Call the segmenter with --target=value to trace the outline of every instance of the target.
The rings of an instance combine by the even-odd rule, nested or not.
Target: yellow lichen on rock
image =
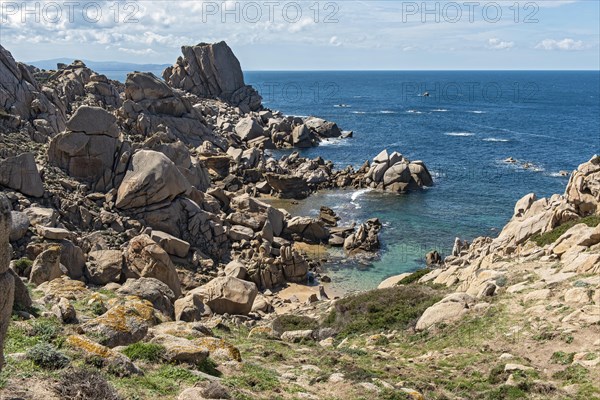
[[[205,338],[194,339],[193,343],[201,347],[206,348],[209,352],[211,357],[217,359],[224,359],[230,361],[234,361],[241,362],[242,360],[240,351],[236,347],[222,339],[207,337],[203,337]]]

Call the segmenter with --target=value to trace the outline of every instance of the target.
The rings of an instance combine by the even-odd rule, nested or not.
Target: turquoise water
[[[349,164],[359,166],[385,148],[402,153],[412,159],[424,160],[434,175],[436,186],[423,191],[404,195],[349,190],[319,193],[291,207],[291,213],[316,215],[321,205],[333,207],[342,218],[342,223],[359,222],[377,216],[385,224],[381,236],[383,248],[380,258],[371,262],[347,260],[338,250],[328,256],[334,260],[325,266],[334,283],[346,290],[362,290],[376,287],[379,282],[389,276],[417,269],[424,264],[424,254],[433,248],[447,255],[456,236],[468,239],[483,235],[495,236],[511,216],[515,201],[531,191],[543,196],[564,192],[568,178],[560,176],[560,171],[571,171],[600,150],[600,81],[598,72],[249,72],[245,78],[263,93],[265,105],[291,115],[314,115],[337,122],[343,130],[354,130],[354,138],[325,144],[321,147],[302,151],[304,156],[329,158],[340,168]],[[509,156],[530,164],[526,170],[521,164],[510,165],[503,162]],[[417,96],[428,90],[430,97]]]
[[[246,72],[246,80],[261,92],[266,106],[289,115],[314,115],[337,122],[342,129],[354,131],[354,139],[325,143],[320,147],[301,151],[304,156],[331,159],[340,169],[349,164],[359,166],[385,149],[401,152],[412,160],[423,159],[434,175],[436,186],[423,191],[404,195],[349,190],[319,193],[298,204],[287,204],[293,214],[316,215],[321,205],[332,207],[342,218],[342,223],[359,222],[376,216],[385,224],[381,236],[383,247],[379,260],[348,260],[337,249],[327,256],[333,261],[325,265],[327,273],[343,291],[371,289],[388,276],[414,270],[424,265],[423,255],[433,248],[447,255],[456,236],[469,240],[480,235],[495,236],[511,216],[514,203],[525,194],[535,192],[541,197],[563,192],[569,178],[560,176],[560,171],[571,171],[600,151],[600,72],[458,71],[412,72],[408,71],[320,72],[269,72]],[[511,165],[502,161],[510,156],[532,166],[526,169],[521,164]],[[124,80],[124,76],[107,72],[112,78]],[[428,90],[430,97],[418,96]],[[163,71],[152,71],[159,77]]]

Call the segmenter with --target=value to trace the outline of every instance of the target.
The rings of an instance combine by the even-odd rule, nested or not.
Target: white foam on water
[[[482,139],[484,140],[482,141],[491,142],[508,142],[511,140],[507,139],[503,139],[491,137],[489,138]]]
[[[450,110],[444,109],[434,109],[436,110],[432,110],[432,112],[447,112]]]
[[[339,146],[348,143],[347,140],[339,138],[332,138],[321,141],[319,144],[319,146],[325,146],[323,147],[332,146]]]
[[[551,172],[553,173],[548,173],[547,175],[552,177],[563,178],[569,178],[569,174],[565,175],[563,173],[559,172]]]
[[[358,201],[357,201],[360,196],[373,190],[374,189],[366,188],[368,189],[363,189],[356,191],[351,195],[351,199],[350,203],[354,205],[356,209],[361,209],[362,207]]]
[[[458,137],[470,137],[475,135],[473,133],[465,132],[451,132],[443,134],[447,136]]]
[[[384,114],[396,114],[396,112],[395,111],[383,110],[381,111],[379,111],[379,113]]]
[[[480,114],[484,114],[488,113],[485,111],[475,110],[473,111],[468,111],[469,113]]]
[[[366,114],[366,112],[362,111],[352,111],[353,114],[359,114],[363,115],[361,114]]]
[[[416,110],[408,110],[407,113],[416,114],[423,114],[423,112]]]

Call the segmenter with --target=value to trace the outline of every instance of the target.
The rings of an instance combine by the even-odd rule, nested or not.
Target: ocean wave
[[[319,144],[319,146],[331,146],[342,145],[346,143],[348,143],[347,140],[339,138],[331,138],[321,141]]]
[[[474,136],[474,134],[469,132],[451,132],[443,134],[447,136],[458,137],[469,137]]]
[[[475,110],[473,111],[468,111],[469,113],[480,114],[484,114],[488,113],[485,111]]]
[[[447,112],[450,110],[444,109],[436,109],[432,110],[432,112]]]
[[[562,171],[558,172],[555,172],[549,173],[546,175],[553,177],[563,178],[567,178],[571,175],[567,172],[569,171]]]
[[[363,189],[356,191],[351,195],[351,199],[350,203],[357,209],[361,209],[362,205],[357,201],[359,197],[373,190],[374,189],[366,188],[368,189]]]
[[[395,111],[383,110],[378,112],[381,114],[396,114],[396,112]]]
[[[362,111],[352,111],[353,114],[358,114],[362,115],[367,113],[363,111]]]
[[[484,140],[482,141],[491,142],[508,142],[511,140],[507,139],[503,139],[491,137],[489,138],[482,139]]]
[[[423,114],[423,112],[416,110],[408,110],[407,113],[414,114]]]
[[[343,104],[335,104],[337,105],[333,105],[333,107],[338,108],[349,108],[353,107],[351,105]]]

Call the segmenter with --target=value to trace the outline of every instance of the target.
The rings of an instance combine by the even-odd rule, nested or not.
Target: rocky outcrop
[[[9,243],[9,237],[11,221],[11,212],[9,204],[4,195],[0,193],[0,293],[3,293],[0,297],[0,371],[4,364],[3,350],[4,346],[4,341],[12,313],[15,287],[14,277],[9,271],[9,266],[12,253],[12,248]]]
[[[365,177],[365,184],[370,187],[390,191],[403,193],[411,190],[415,190],[423,187],[433,185],[433,180],[423,161],[410,161],[401,154],[397,152],[390,154],[385,150],[375,157]]]
[[[99,339],[99,344],[112,348],[118,346],[125,346],[139,341],[147,334],[149,327],[154,325],[157,321],[152,304],[146,300],[142,300],[134,296],[129,296],[115,305],[102,315],[86,322],[80,326],[81,330],[88,335],[93,335]]]
[[[147,235],[140,235],[131,240],[125,253],[126,273],[128,277],[136,278],[140,277],[155,278],[164,283],[172,290],[177,299],[181,294],[181,285],[175,267],[171,261],[168,254],[155,242]]]
[[[449,295],[437,303],[427,309],[418,320],[415,327],[416,330],[424,330],[441,323],[447,323],[455,321],[459,319],[474,305],[475,301],[472,297],[464,293],[454,293]]]
[[[29,279],[30,283],[37,285],[51,281],[64,275],[64,272],[61,268],[60,258],[61,256],[61,248],[57,245],[53,245],[38,255],[33,263]]]
[[[600,214],[600,156],[595,155],[588,162],[581,165],[571,176],[565,192],[565,196],[568,202],[574,206],[577,212],[581,215],[596,214]]]
[[[135,72],[128,75],[125,85],[125,99],[119,113],[124,125],[133,133],[144,138],[148,137],[157,132],[168,130],[184,143],[199,146],[207,140],[222,150],[227,149],[227,142],[223,137],[213,134],[212,130],[207,126],[205,119],[200,109],[193,107],[191,101],[180,93],[175,91],[150,73]]]
[[[118,189],[115,206],[122,209],[127,209],[143,207],[167,201],[171,201],[180,194],[185,194],[191,192],[191,185],[176,167],[174,163],[161,153],[147,150],[141,150],[133,155],[126,173]]]
[[[64,111],[66,115],[70,115],[82,105],[87,105],[100,107],[111,111],[120,107],[122,103],[118,87],[119,83],[108,79],[105,75],[99,74],[93,71],[89,68],[81,60],[76,60],[68,65],[60,63],[55,71],[34,71],[35,78],[44,82],[44,87],[53,89],[56,96],[64,107]]]
[[[53,135],[63,130],[65,125],[65,116],[61,109],[65,106],[54,98],[54,92],[49,89],[41,88],[26,66],[15,61],[10,52],[0,45],[0,130],[13,131],[23,127],[28,131],[33,139],[39,142],[45,142],[49,136]]]
[[[10,157],[0,161],[0,185],[16,190],[26,195],[34,197],[42,197],[44,193],[44,186],[33,155],[32,153],[24,153],[14,157]]]
[[[227,277],[217,278],[202,287],[200,291],[203,295],[204,301],[210,308],[214,312],[218,314],[245,315],[251,311],[254,300],[258,292],[256,285],[254,283],[245,281],[229,276]]]
[[[122,172],[126,164],[119,165],[121,154],[127,150],[128,146],[121,141],[115,117],[104,109],[96,107],[83,106],[78,109],[67,123],[67,130],[57,135],[51,140],[48,150],[48,159],[50,163],[62,169],[70,176],[83,182],[91,184],[94,189],[100,191],[106,191],[112,188],[115,175]]]
[[[172,320],[174,317],[174,311],[173,304],[176,298],[172,290],[164,283],[154,278],[141,277],[136,279],[129,279],[124,283],[122,287],[117,290],[117,293],[130,296],[136,296],[144,300],[151,302],[154,308],[159,311],[165,316],[167,320]]]
[[[239,107],[244,112],[255,111],[261,108],[262,97],[250,86],[245,85],[242,70],[238,60],[225,42],[221,42],[213,44],[201,43],[195,46],[182,46],[183,57],[179,57],[175,65],[166,69],[163,73],[164,80],[171,86],[194,94],[200,97],[219,98]]]
[[[382,227],[381,223],[377,218],[371,219],[360,225],[356,232],[347,237],[344,242],[344,249],[351,252],[361,251],[372,252],[377,250],[380,248],[379,233]]]

